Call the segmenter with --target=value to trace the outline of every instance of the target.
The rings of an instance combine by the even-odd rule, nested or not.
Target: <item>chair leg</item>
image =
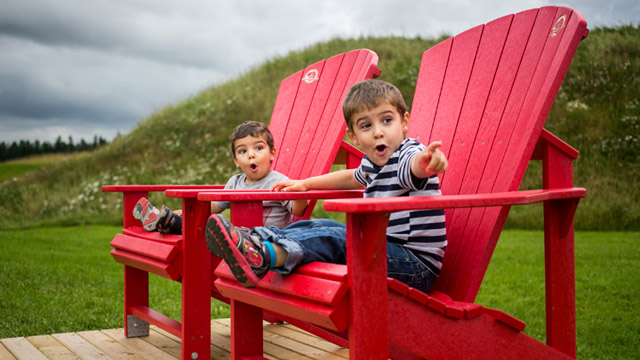
[[[564,204],[568,202],[577,202],[577,200],[566,200],[562,201],[555,201],[544,204],[545,222],[545,265],[547,344],[568,355],[575,358],[576,354],[575,299],[575,269],[574,236],[573,222],[564,218],[567,214],[567,208],[571,208],[574,204]],[[566,221],[570,223],[568,231],[564,230],[563,226]]]
[[[347,262],[351,295],[349,330],[349,357],[353,359],[389,359],[388,339],[387,290],[387,268],[386,229],[388,221],[388,214],[347,214]]]
[[[573,218],[579,199],[570,199],[544,202],[545,261],[546,313],[547,344],[560,351],[574,358],[576,354],[575,295],[575,263]],[[573,159],[565,154],[554,146],[549,145],[543,148],[543,186],[548,189],[573,187]]]
[[[211,263],[211,255],[206,246],[204,238],[204,225],[210,214],[210,206],[208,202],[199,202],[194,199],[183,199],[183,238],[182,307],[182,359],[209,359],[211,350],[211,281],[212,276]]]
[[[263,342],[262,309],[248,304],[237,301],[232,299],[230,304],[231,308],[231,349],[232,359],[237,360],[253,356],[258,357],[263,356]]]
[[[148,307],[149,303],[149,281],[148,272],[124,265],[124,328],[126,337],[132,337],[149,336],[148,323],[131,314],[130,309],[137,306],[141,306]]]

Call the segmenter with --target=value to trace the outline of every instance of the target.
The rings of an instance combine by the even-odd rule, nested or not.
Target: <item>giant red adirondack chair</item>
[[[124,304],[126,336],[147,336],[151,323],[182,339],[182,359],[208,359],[210,355],[210,340],[211,296],[223,301],[229,302],[212,287],[214,267],[222,260],[211,255],[205,245],[204,232],[205,223],[210,214],[209,202],[196,201],[197,190],[223,188],[223,186],[203,185],[118,185],[102,187],[102,191],[123,192],[124,229],[122,234],[117,234],[111,243],[114,249],[110,252],[117,262],[124,264]],[[353,166],[361,156],[358,150],[343,141],[346,127],[342,116],[341,105],[346,90],[358,81],[379,75],[376,53],[363,49],[341,54],[316,63],[286,78],[281,84],[269,126],[273,134],[277,151],[274,169],[295,179],[327,173],[336,158]],[[132,214],[133,207],[140,197],[148,197],[148,191],[183,191],[176,196],[182,198],[183,220],[183,236],[146,232]],[[149,308],[149,272],[182,283],[182,313],[181,323]],[[309,217],[313,207],[311,203],[305,216]],[[336,196],[322,193],[322,197]]]
[[[324,205],[325,210],[346,212],[348,265],[313,263],[304,265],[291,275],[269,274],[253,289],[245,289],[237,283],[223,262],[217,267],[215,285],[222,294],[232,299],[232,354],[234,359],[262,355],[261,316],[263,309],[277,314],[286,320],[346,346],[352,359],[423,358],[438,359],[575,358],[575,298],[573,218],[579,199],[587,194],[583,188],[573,188],[572,161],[577,158],[577,151],[544,129],[543,125],[579,42],[587,35],[586,22],[581,14],[567,7],[543,7],[500,18],[442,42],[424,53],[412,108],[409,135],[426,143],[441,139],[450,167],[441,177],[443,197],[327,200]],[[524,322],[499,310],[486,308],[474,301],[511,205],[544,202],[544,222],[547,340],[545,344],[524,334]],[[433,290],[426,294],[386,277],[385,231],[388,213],[406,209],[434,209],[445,208],[449,244],[443,262],[442,273]],[[543,160],[543,190],[517,191],[530,159]],[[199,200],[236,200],[239,208],[247,208],[265,199],[266,194],[200,192]],[[282,199],[308,196],[304,193],[275,193],[267,196]],[[235,217],[236,225],[250,225],[248,221]]]

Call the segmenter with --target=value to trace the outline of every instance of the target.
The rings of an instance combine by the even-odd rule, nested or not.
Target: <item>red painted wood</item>
[[[110,253],[117,262],[129,267],[131,267],[161,276],[173,280],[179,280],[181,276],[178,269],[173,264],[151,259],[137,254],[119,250],[114,248]]]
[[[136,306],[130,309],[131,313],[132,314],[150,323],[152,323],[175,336],[180,337],[182,330],[182,326],[179,322],[160,313],[148,307],[142,306]]]
[[[123,227],[126,228],[134,226],[139,226],[139,221],[133,217],[132,211],[135,205],[139,199],[143,197],[147,198],[149,194],[145,191],[133,191],[131,192],[127,192],[123,194]]]
[[[405,210],[432,209],[466,207],[478,207],[532,204],[550,200],[571,199],[584,197],[587,191],[583,188],[567,188],[565,189],[532,190],[495,193],[460,195],[445,195],[437,197],[420,197],[412,198],[410,202],[403,198],[378,198],[330,200],[325,200],[323,208],[328,211],[337,211],[351,213],[368,213],[391,212]]]
[[[296,173],[300,167],[299,161],[304,161],[306,150],[302,145],[299,153],[297,147],[303,128],[309,127],[306,131],[313,131],[315,125],[320,115],[314,112],[311,106],[314,102],[314,95],[318,89],[321,94],[325,88],[330,88],[330,84],[327,86],[319,86],[326,84],[325,78],[323,72],[326,63],[336,62],[340,64],[340,58],[344,55],[339,55],[337,60],[333,58],[316,63],[304,69],[302,81],[300,81],[295,103],[291,115],[291,119],[299,119],[299,121],[292,121],[288,122],[284,134],[281,135],[282,144],[278,150],[280,153],[274,166],[279,171],[294,177],[298,177]],[[331,82],[337,66],[327,65],[327,79]],[[320,94],[319,99],[326,99],[326,95]],[[292,138],[290,134],[295,134]]]
[[[575,267],[573,217],[577,200],[565,200],[561,201],[549,201],[544,203],[545,235],[545,267],[547,338],[547,343],[573,357],[576,357],[575,298]],[[545,188],[553,188],[573,184],[573,175],[572,158],[567,156],[555,147],[547,146],[543,154],[543,183]]]
[[[158,232],[148,232],[143,228],[139,226],[127,228],[122,229],[123,234],[128,236],[151,241],[176,247],[181,248],[182,236],[176,235],[162,234]]]
[[[204,239],[205,224],[210,215],[210,204],[192,199],[183,199],[182,205],[183,213],[183,246],[182,253],[183,257],[182,284],[182,313],[181,317],[182,325],[182,359],[208,357],[210,353],[211,290],[210,285],[212,281],[211,260],[212,256],[206,246]]]
[[[342,301],[347,292],[346,273],[346,269],[344,269],[344,277],[338,280],[322,278],[322,273],[315,272],[311,275],[298,272],[287,275],[272,272],[266,275],[258,284],[258,288],[288,296],[320,304],[336,306]],[[231,281],[235,279],[228,267],[223,261],[215,270],[216,277],[217,276]]]
[[[431,133],[431,140],[425,137],[423,141],[428,144],[432,141],[441,141],[443,145],[441,149],[444,153],[449,153],[454,135],[456,133],[457,123],[456,119],[460,118],[460,113],[465,97],[481,36],[483,32],[483,27],[475,27],[455,37],[452,45],[440,95],[442,99],[446,99],[446,101],[441,100],[438,104],[436,115]]]
[[[128,336],[128,324],[127,315],[131,314],[130,308],[141,306],[149,307],[149,283],[148,272],[124,264],[123,276],[124,294],[124,326],[125,336]]]
[[[202,201],[217,201],[246,202],[256,201],[279,200],[314,199],[332,199],[355,198],[361,198],[363,194],[363,190],[312,190],[304,192],[275,192],[267,190],[227,190],[223,191],[213,191],[199,192],[198,199]]]
[[[286,129],[286,125],[291,114],[292,109],[295,103],[296,94],[300,85],[303,74],[303,70],[301,70],[291,75],[281,82],[271,118],[270,126],[271,126],[270,130],[274,138],[274,145],[278,151],[279,150],[284,140],[284,133]],[[277,157],[274,162],[274,166],[278,161]]]
[[[116,249],[118,249],[138,254],[142,256],[147,257],[165,262],[170,262],[175,258],[179,251],[174,246],[141,239],[129,236],[119,234],[111,241],[110,245]]]
[[[489,191],[481,190],[481,186],[490,186],[499,174],[498,168],[486,164],[494,156],[492,151],[504,151],[505,135],[501,133],[502,129],[508,128],[513,116],[506,113],[509,102],[518,102],[512,91],[520,62],[536,15],[534,10],[515,15],[504,43],[496,50],[501,52],[500,61],[496,69],[490,93],[481,119],[477,126],[477,137],[468,144],[455,143],[451,146],[468,146],[472,147],[458,193],[463,194],[484,193]],[[485,223],[480,220],[485,210],[464,209],[451,212],[448,221],[448,246],[443,265],[443,270],[450,268],[455,271],[443,271],[442,278],[435,286],[458,300],[473,301],[466,293],[476,275],[465,272],[465,263],[470,268],[478,268],[478,259],[470,258],[470,254],[478,254],[470,250],[476,242],[486,244],[488,236],[492,234],[493,223]],[[455,187],[450,191],[446,179],[443,185],[443,194],[455,194]],[[463,123],[459,125],[461,129],[474,124]],[[478,232],[482,239],[474,239]],[[462,242],[458,239],[469,239],[471,240]]]
[[[388,318],[389,322],[389,341],[395,346],[409,350],[413,353],[424,358],[435,359],[518,359],[526,358],[541,359],[569,359],[569,357],[551,347],[547,346],[519,331],[490,315],[483,313],[471,319],[459,319],[450,317],[429,309],[420,304],[394,292],[389,292]]]
[[[323,121],[323,131],[316,131],[312,144],[318,144],[312,146],[309,155],[309,159],[312,164],[311,171],[303,171],[299,173],[303,177],[309,177],[319,175],[329,171],[333,160],[336,157],[346,130],[346,125],[342,111],[342,101],[348,89],[354,84],[361,80],[377,76],[379,72],[375,66],[377,64],[378,58],[376,54],[370,51],[365,51],[359,50],[355,59],[351,56],[353,52],[347,53],[343,61],[342,72],[336,79],[328,103],[333,104],[332,106],[326,106],[324,112],[331,121],[330,123]]]
[[[440,298],[413,295],[433,308],[461,321],[483,318],[480,307],[471,304],[479,288],[510,206],[543,201],[545,205],[545,236],[547,279],[547,309],[554,309],[548,319],[549,345],[575,357],[575,309],[573,287],[573,232],[572,221],[578,199],[585,196],[585,189],[573,188],[573,183],[549,177],[544,182],[555,183],[554,191],[563,188],[558,192],[516,192],[529,160],[535,155],[547,163],[551,162],[539,149],[551,148],[567,157],[566,165],[577,156],[577,152],[541,128],[578,43],[587,34],[584,19],[568,8],[546,7],[499,19],[482,27],[473,29],[435,47],[425,53],[414,99],[409,136],[449,141],[443,148],[449,155],[449,171],[441,177],[443,194],[439,207],[470,207],[447,211],[448,246],[442,273],[435,287],[459,301],[449,302]],[[539,355],[564,357],[556,351],[528,339],[505,343],[506,336],[490,336],[481,341],[470,335],[462,337],[476,348],[486,348],[489,342],[500,344],[503,348],[490,355],[494,357],[520,357],[523,353],[530,357]],[[411,198],[410,205],[401,205],[406,199],[368,203],[369,199],[355,200],[326,200],[324,208],[354,213],[394,211],[420,204],[428,208],[436,203]],[[510,328],[523,329],[525,324],[505,314],[493,312],[499,322],[509,324]],[[432,358],[473,358],[476,353],[454,356],[448,352],[455,344],[441,346],[442,353]],[[572,170],[563,165],[544,165],[548,172],[571,176]],[[416,341],[408,340],[407,349],[413,349],[413,343],[422,341],[424,332],[416,331]],[[403,334],[414,327],[402,323],[396,331]],[[458,59],[460,54],[474,58],[472,63]],[[563,28],[556,26],[565,14],[567,20]],[[469,74],[468,83],[459,74]],[[569,286],[569,291],[562,292],[563,286]],[[564,199],[544,199],[548,196]]]
[[[238,360],[253,356],[261,356],[263,353],[263,348],[262,333],[263,329],[262,322],[262,309],[235,300],[231,300],[231,359]]]
[[[567,156],[574,160],[578,159],[579,152],[575,149],[547,130],[543,128],[542,132],[532,156],[532,160],[543,160],[543,156],[542,152],[544,151],[543,147],[550,145],[554,147]]]
[[[388,214],[347,214],[347,263],[351,300],[349,318],[349,358],[354,359],[389,359],[388,336],[388,322],[387,315],[381,310],[387,308],[387,284],[386,229],[388,221]]]
[[[336,306],[326,305],[292,296],[288,296],[278,292],[274,292],[260,287],[252,289],[247,289],[238,284],[236,280],[230,280],[220,277],[215,282],[215,286],[219,289],[221,294],[242,303],[259,307],[277,314],[283,314],[293,318],[331,330],[340,332],[347,328],[348,301],[344,301]]]
[[[423,141],[430,138],[437,109],[440,98],[441,87],[445,74],[453,39],[451,38],[436,45],[424,53],[422,59],[415,92],[410,120],[410,126],[406,136]]]
[[[106,192],[138,192],[165,191],[171,189],[190,189],[195,190],[218,189],[222,189],[225,185],[106,185],[101,187],[101,191]]]

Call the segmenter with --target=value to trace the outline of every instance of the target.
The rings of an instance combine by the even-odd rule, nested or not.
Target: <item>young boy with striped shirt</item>
[[[435,142],[426,147],[413,139],[405,138],[409,117],[402,94],[395,86],[380,80],[366,80],[353,86],[346,95],[343,105],[343,111],[348,128],[347,133],[352,142],[364,151],[365,156],[357,169],[344,170],[302,180],[289,180],[276,183],[271,188],[275,191],[300,191],[324,189],[354,189],[366,187],[364,197],[419,196],[441,196],[438,175],[447,168],[447,159],[439,149],[441,143]],[[206,240],[210,251],[226,261],[237,280],[245,287],[253,288],[269,270],[288,274],[297,266],[314,261],[346,264],[346,229],[344,224],[322,219],[299,221],[281,230],[273,227],[235,228],[223,215],[212,215],[207,223]],[[391,213],[387,230],[387,275],[423,291],[428,291],[438,276],[447,242],[446,237],[444,210],[429,211],[406,211]]]

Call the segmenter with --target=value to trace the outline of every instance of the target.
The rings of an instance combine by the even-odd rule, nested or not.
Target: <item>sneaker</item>
[[[167,206],[162,206],[159,212],[157,223],[156,227],[159,232],[165,234],[170,233],[174,225],[178,219],[178,215],[174,214]]]
[[[139,199],[139,200],[134,207],[133,212],[133,216],[142,223],[145,230],[150,231],[155,231],[157,228],[157,224],[160,218],[160,211],[151,204],[148,199],[143,197]]]
[[[270,267],[270,257],[269,252],[266,246],[259,236],[251,234],[249,229],[240,227],[236,229],[223,215],[215,214],[208,219],[206,226],[206,242],[209,249],[213,254],[224,259],[235,277],[245,288],[255,288],[261,278],[266,275]]]

